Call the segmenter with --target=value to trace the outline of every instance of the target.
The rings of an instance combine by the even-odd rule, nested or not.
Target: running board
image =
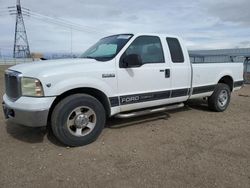
[[[114,117],[119,118],[129,118],[141,116],[150,114],[162,112],[167,110],[171,110],[179,108],[184,107],[184,103],[178,103],[180,104],[171,105],[163,107],[153,109],[149,109],[140,111],[132,112],[118,114]]]

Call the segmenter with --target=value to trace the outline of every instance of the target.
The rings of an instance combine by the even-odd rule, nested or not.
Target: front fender
[[[43,86],[46,88],[45,91],[45,95],[48,96],[58,96],[67,91],[78,88],[91,88],[96,89],[101,91],[108,97],[109,97],[115,94],[114,88],[113,88],[105,82],[99,79],[95,78],[77,77],[73,77],[75,78],[69,78],[53,84],[52,82],[51,87]]]

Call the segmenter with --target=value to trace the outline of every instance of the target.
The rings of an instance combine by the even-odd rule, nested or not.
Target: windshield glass
[[[122,35],[117,35],[106,37],[100,40],[86,51],[83,53],[81,57],[84,58],[91,58],[95,59],[99,61],[106,61],[110,60],[116,56],[124,46],[130,39],[133,35],[129,34],[120,34]]]

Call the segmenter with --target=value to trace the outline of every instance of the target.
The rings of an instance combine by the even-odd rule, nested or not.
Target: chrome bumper
[[[2,105],[4,114],[6,119],[11,122],[22,125],[30,127],[42,127],[47,125],[47,120],[49,112],[49,110],[34,111],[15,109],[8,106],[3,102]]]

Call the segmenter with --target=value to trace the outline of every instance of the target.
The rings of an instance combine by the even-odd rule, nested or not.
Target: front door
[[[124,56],[131,54],[136,54],[140,56],[142,60],[142,66],[134,68],[120,68],[123,66],[119,66],[117,71],[118,79],[118,84],[119,96],[121,111],[128,111],[134,109],[144,108],[159,105],[167,104],[169,100],[171,87],[171,72],[170,67],[168,62],[165,62],[161,39],[156,36],[139,36],[132,42],[123,54],[120,59],[120,65]]]

